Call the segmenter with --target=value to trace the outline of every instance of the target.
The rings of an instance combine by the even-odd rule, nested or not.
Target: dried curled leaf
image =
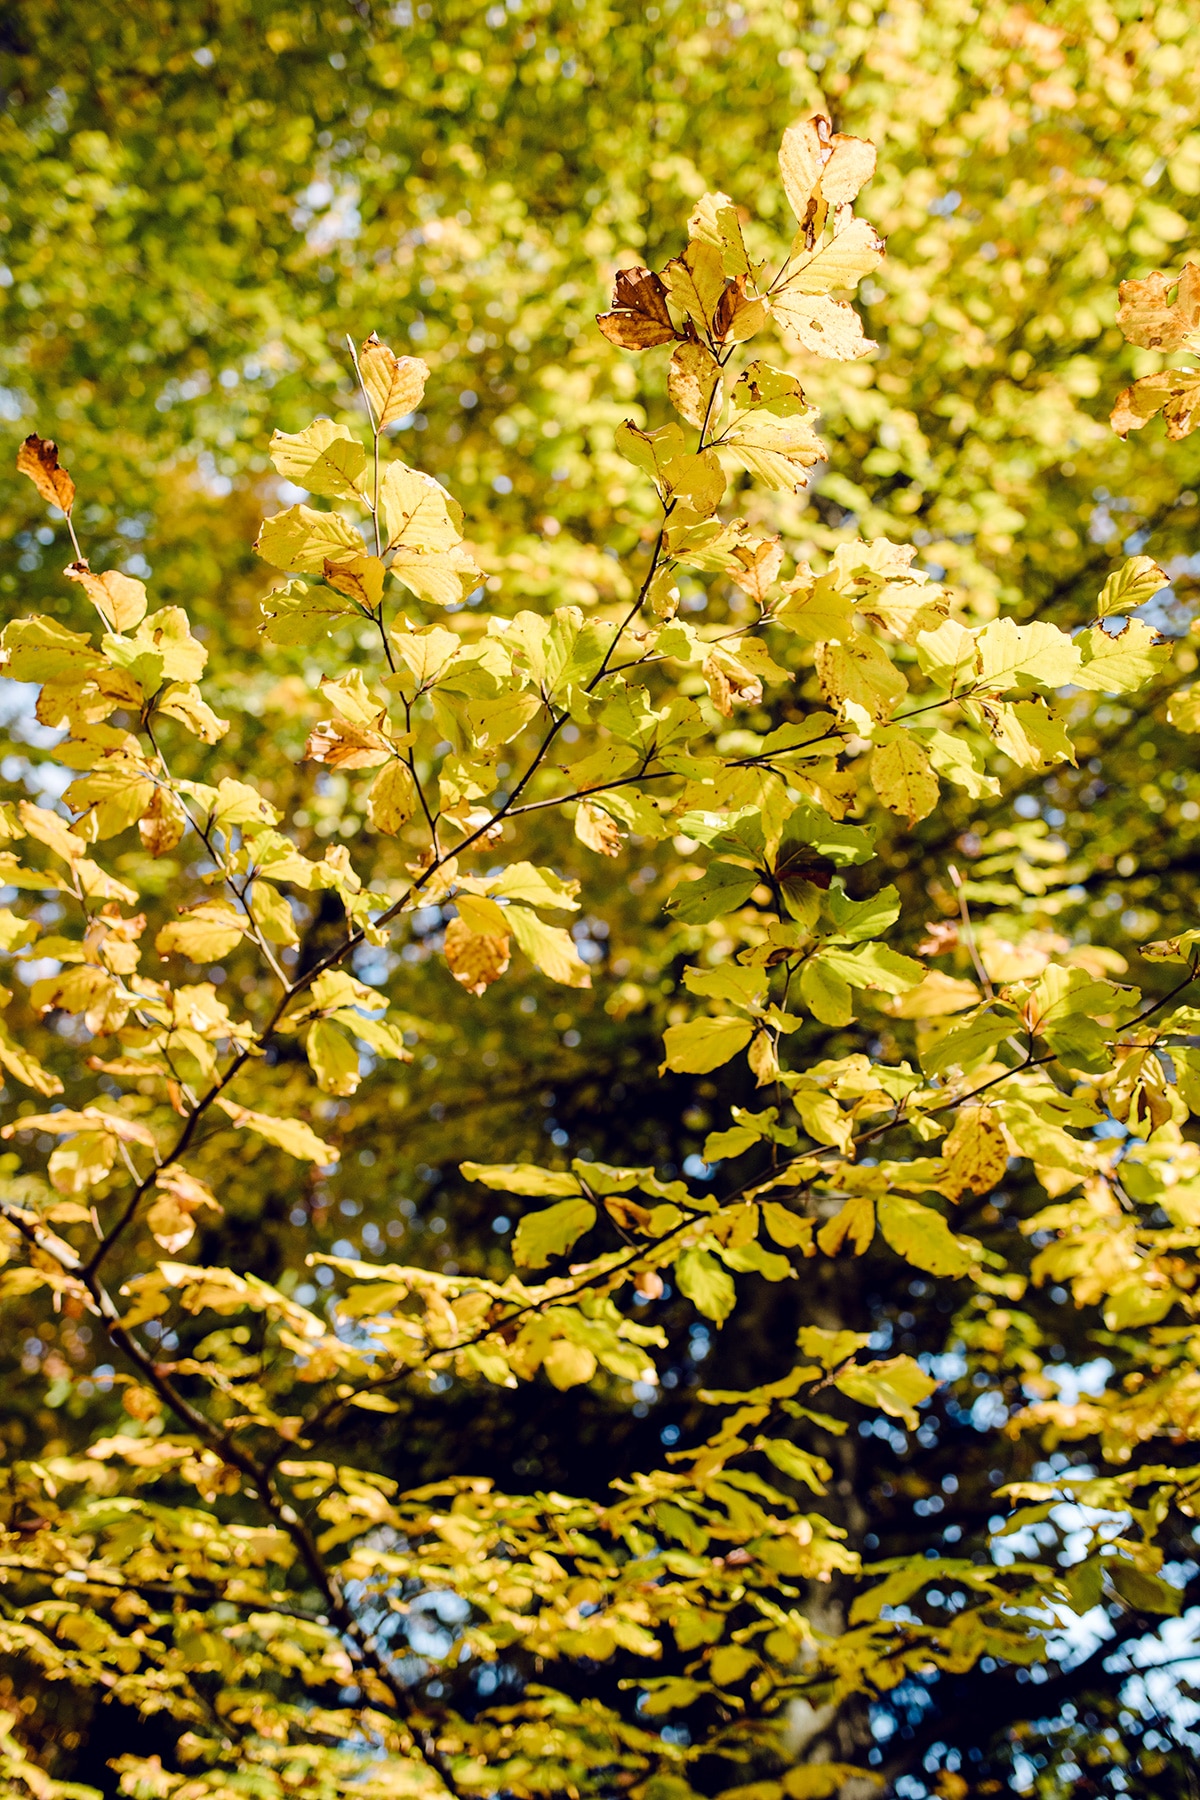
[[[667,304],[667,291],[661,278],[645,267],[618,270],[615,280],[612,310],[597,316],[597,323],[606,337],[620,348],[638,351],[673,341],[680,336],[671,320]]]
[[[75,497],[75,485],[70,475],[59,463],[57,444],[52,440],[45,440],[31,433],[18,449],[16,465],[19,472],[27,475],[45,500],[67,514],[71,512]]]

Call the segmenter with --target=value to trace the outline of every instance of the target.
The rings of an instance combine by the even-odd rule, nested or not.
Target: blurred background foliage
[[[253,758],[266,791],[316,840],[354,837],[362,816],[358,782],[296,766],[317,702],[306,653],[263,644],[257,602],[270,582],[249,548],[260,517],[287,499],[265,456],[269,432],[355,411],[344,336],[373,330],[433,367],[425,411],[400,423],[397,449],[457,493],[497,607],[597,604],[621,596],[652,498],[611,446],[621,418],[662,422],[661,367],[623,357],[594,328],[616,267],[675,254],[687,208],[706,188],[725,188],[764,221],[758,250],[779,256],[787,229],[774,152],[784,126],[816,108],[879,146],[879,173],[859,203],[888,239],[888,260],[858,294],[879,355],[858,365],[795,365],[820,408],[831,460],[806,497],[745,497],[746,508],[813,560],[845,537],[888,535],[965,595],[974,614],[1079,621],[1116,560],[1146,550],[1173,578],[1155,621],[1175,639],[1175,679],[1194,672],[1200,438],[1170,446],[1157,426],[1122,445],[1105,422],[1117,388],[1162,360],[1125,344],[1113,322],[1118,280],[1177,264],[1195,243],[1200,177],[1196,2],[1069,0],[1029,7],[921,0],[721,0],[707,8],[575,0],[424,4],[10,0],[0,24],[0,591],[5,615],[38,610],[78,623],[83,602],[60,577],[70,549],[12,470],[16,443],[32,429],[57,438],[77,480],[86,553],[149,581],[157,604],[184,600],[211,650],[209,697],[232,720],[228,773]],[[479,1002],[457,989],[438,957],[439,909],[417,913],[409,939],[358,964],[411,1014],[418,1060],[377,1070],[352,1101],[326,1101],[348,1150],[336,1175],[300,1192],[274,1151],[243,1152],[227,1214],[199,1255],[303,1286],[306,1249],[503,1271],[509,1220],[455,1175],[457,1163],[592,1155],[703,1175],[698,1147],[743,1094],[736,1076],[655,1078],[679,970],[712,930],[669,923],[661,907],[687,856],[669,842],[602,864],[575,845],[588,905],[577,933],[595,985],[571,992],[516,972]],[[1164,723],[1163,691],[1097,710],[1094,756],[976,803],[957,793],[884,855],[912,934],[958,913],[948,863],[965,871],[985,935],[1045,932],[1045,945],[1140,941],[1192,925],[1200,843],[1200,779],[1192,744]],[[959,1312],[954,1285],[917,1282],[898,1294],[869,1257],[802,1296],[807,1319],[874,1329],[900,1349],[933,1357],[946,1382],[919,1432],[830,1440],[836,1516],[868,1554],[985,1543],[997,1484],[1029,1474],[1049,1450],[1001,1429],[1020,1397],[1124,1366],[1120,1339],[1085,1328],[1060,1290],[1032,1290],[1022,1312]],[[1191,1794],[1190,1701],[1069,1642],[1044,1682],[1012,1669],[901,1686],[876,1718],[874,1759],[898,1794]],[[448,1385],[369,1427],[376,1467],[403,1462],[408,1484],[468,1468],[509,1486],[594,1493],[687,1427],[711,1335],[669,1291],[649,1309],[671,1334],[673,1363],[657,1393],[604,1377],[566,1397],[544,1383],[467,1398]],[[156,1429],[122,1411],[123,1387],[80,1319],[35,1326],[6,1346],[0,1428],[12,1453],[53,1455],[114,1429]],[[104,1785],[106,1757],[165,1728],[38,1684],[16,1666],[0,1673],[0,1697],[46,1768]],[[759,1309],[740,1308],[722,1350],[729,1385],[753,1384],[762,1345],[794,1335],[797,1296],[764,1285]],[[3,774],[40,799],[55,791],[26,692],[5,684]],[[1020,1173],[962,1224],[1020,1261],[1015,1222],[1036,1205]],[[794,1747],[851,1744],[861,1720],[795,1719]],[[718,620],[737,594],[696,584],[683,603]],[[313,958],[338,920],[315,912],[299,954]],[[836,1033],[810,1025],[812,1055],[838,1054]],[[154,864],[165,912],[181,868]],[[336,1455],[353,1461],[359,1423],[345,1422]],[[837,1589],[819,1602],[826,1629],[839,1620]],[[1054,1456],[1100,1465],[1087,1441]]]

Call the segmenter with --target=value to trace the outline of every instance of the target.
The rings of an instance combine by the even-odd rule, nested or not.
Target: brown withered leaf
[[[319,722],[311,732],[305,746],[304,758],[337,769],[355,769],[375,767],[387,761],[392,754],[392,747],[383,735],[368,726],[344,719],[328,719]]]
[[[455,917],[446,927],[444,947],[447,964],[454,978],[472,995],[479,996],[503,974],[509,965],[510,941],[508,934],[482,934],[473,932],[461,917]]]
[[[381,429],[414,412],[421,403],[430,371],[422,359],[409,356],[399,357],[372,332],[362,343],[360,355],[360,367],[363,383],[371,403],[377,426]]]
[[[618,347],[637,351],[674,341],[681,336],[672,323],[667,305],[666,288],[658,275],[643,267],[618,270],[615,279],[612,310],[596,317],[601,330]]]
[[[614,820],[599,807],[592,802],[585,800],[578,807],[575,820],[575,834],[584,845],[599,854],[609,857],[615,857],[620,853],[622,842],[620,832]]]
[[[765,327],[769,319],[769,308],[765,299],[747,296],[745,292],[746,278],[740,275],[727,281],[715,308],[712,325],[713,338],[722,343],[740,343],[749,340]]]
[[[31,479],[42,498],[65,513],[71,513],[75,497],[75,485],[68,472],[59,464],[57,444],[52,440],[45,440],[32,433],[24,440],[17,453],[17,470]]]
[[[1117,322],[1127,340],[1145,348],[1166,351],[1177,350],[1189,335],[1200,330],[1200,267],[1189,262],[1178,275],[1165,275],[1157,271],[1142,280],[1128,280],[1120,283]],[[1174,302],[1168,303],[1167,295],[1174,289],[1177,293]]]

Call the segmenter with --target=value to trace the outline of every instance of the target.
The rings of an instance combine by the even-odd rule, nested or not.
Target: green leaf
[[[898,919],[901,907],[900,898],[896,887],[889,885],[864,901],[854,901],[838,888],[831,888],[826,898],[829,914],[838,932],[856,942],[879,937]]]
[[[706,924],[743,906],[761,879],[758,873],[727,862],[718,860],[711,863],[700,879],[680,883],[668,903],[669,909],[683,924]]]
[[[1075,684],[1089,690],[1113,694],[1132,693],[1163,672],[1171,661],[1172,649],[1170,643],[1161,639],[1152,627],[1141,620],[1131,619],[1119,633],[1110,633],[1101,626],[1090,627],[1077,641],[1082,649],[1083,663],[1074,678]]]
[[[827,945],[820,954],[824,966],[857,989],[876,988],[892,995],[904,994],[923,980],[926,972],[922,964],[881,944],[871,942],[849,950]]]
[[[531,1268],[542,1268],[554,1257],[561,1255],[595,1224],[596,1210],[593,1203],[578,1195],[538,1213],[526,1215],[519,1223],[513,1241],[513,1258],[518,1263]]]
[[[346,1033],[330,1020],[319,1019],[310,1027],[306,1044],[307,1056],[319,1086],[326,1092],[340,1096],[349,1096],[355,1092],[361,1080],[358,1051]]]

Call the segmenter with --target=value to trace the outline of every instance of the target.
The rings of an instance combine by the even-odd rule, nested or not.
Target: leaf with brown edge
[[[399,357],[372,332],[362,343],[359,364],[362,380],[379,429],[383,429],[417,410],[423,398],[430,371],[422,359],[409,356]]]
[[[878,743],[871,757],[871,780],[877,796],[883,805],[907,820],[910,826],[929,815],[937,804],[940,790],[938,777],[934,774],[927,749],[910,733],[900,729],[890,741]]]
[[[82,586],[111,632],[120,633],[139,625],[145,616],[147,607],[147,591],[143,582],[116,571],[106,571],[95,575],[84,560],[69,564],[65,571],[67,577]]]
[[[327,719],[318,723],[307,738],[303,758],[336,769],[359,769],[377,767],[393,755],[392,745],[383,734],[367,726],[344,719]]]
[[[604,335],[620,348],[637,351],[674,341],[680,336],[671,320],[667,304],[667,290],[660,277],[642,266],[617,271],[611,311],[597,316],[597,322]]]
[[[879,346],[866,337],[860,317],[851,305],[843,301],[835,301],[827,295],[810,295],[797,290],[784,289],[771,299],[771,310],[783,328],[798,340],[804,349],[830,360],[856,360],[873,353]]]
[[[740,343],[750,340],[767,325],[770,316],[768,302],[760,297],[747,295],[745,291],[746,280],[743,275],[727,281],[719,299],[713,316],[712,331],[714,339],[722,343]]]
[[[1200,331],[1200,267],[1190,262],[1175,276],[1155,271],[1144,279],[1123,281],[1119,288],[1120,305],[1115,320],[1127,340],[1144,348],[1169,352],[1180,348],[1191,335]],[[1174,289],[1176,297],[1170,304],[1167,297]]]
[[[810,227],[816,209],[815,190],[819,182],[829,140],[830,121],[818,113],[787,128],[783,134],[778,157],[780,174],[787,199],[802,231]]]
[[[368,817],[374,828],[388,835],[395,835],[414,814],[418,803],[418,797],[415,780],[407,764],[394,756],[380,771],[372,785],[368,799]]]
[[[463,917],[455,917],[445,928],[444,949],[447,965],[455,980],[471,994],[478,997],[508,969],[510,958],[510,940],[507,933],[483,933],[474,931]]]
[[[782,542],[778,537],[750,540],[736,547],[732,554],[737,567],[729,572],[733,583],[759,606],[765,606],[771,588],[777,579],[784,557]]]
[[[182,803],[170,789],[158,785],[138,824],[139,833],[143,846],[151,856],[156,857],[166,854],[181,841],[188,827],[188,818]]]
[[[664,279],[672,300],[685,312],[701,332],[706,333],[712,328],[716,307],[726,285],[721,252],[700,238],[690,241],[682,256],[672,259],[664,269]]]
[[[75,485],[70,475],[59,463],[57,444],[52,440],[45,440],[32,433],[24,441],[18,450],[16,462],[17,469],[31,480],[44,500],[57,507],[65,514],[71,513],[75,497]]]

